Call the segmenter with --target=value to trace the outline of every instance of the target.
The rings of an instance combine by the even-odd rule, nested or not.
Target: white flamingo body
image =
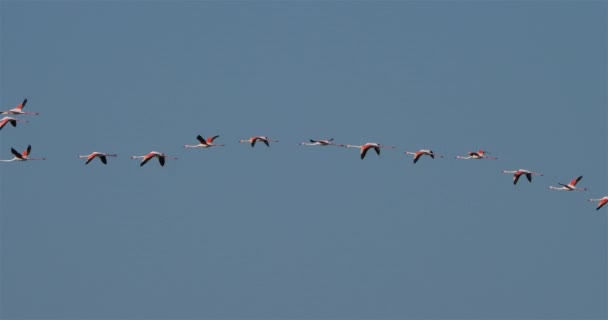
[[[36,112],[26,112],[22,110],[25,106],[27,102],[27,99],[24,99],[23,102],[16,106],[16,107],[6,111],[0,112],[0,114],[22,115],[37,115],[40,113]]]
[[[360,159],[364,159],[367,153],[370,149],[373,149],[377,154],[379,157],[381,148],[396,148],[392,146],[387,146],[376,143],[369,142],[362,145],[345,145],[345,147],[350,148],[356,148],[360,149]]]
[[[0,160],[0,161],[5,162],[19,161],[40,160],[46,160],[46,158],[33,158],[29,157],[29,155],[31,151],[31,145],[28,145],[27,149],[20,153],[18,151],[13,148],[11,148],[11,154],[12,152],[15,157],[13,159],[5,160]]]
[[[334,138],[330,138],[330,139],[323,140],[319,140],[309,139],[309,142],[303,142],[299,143],[300,145],[311,146],[334,146],[347,147],[345,146],[346,145],[333,143]]]
[[[504,173],[512,173],[513,175],[513,184],[517,184],[517,183],[519,179],[522,175],[525,175],[529,182],[532,182],[532,176],[534,175],[539,176],[543,176],[543,174],[538,173],[534,172],[524,169],[520,169],[516,170],[510,170],[512,171],[506,170],[501,171]]]
[[[470,159],[475,159],[477,160],[482,159],[497,160],[498,158],[486,155],[491,153],[488,152],[483,150],[479,150],[475,152],[468,152],[468,156],[457,156],[454,158],[467,160]]]
[[[405,151],[404,153],[406,154],[413,155],[413,161],[414,165],[423,155],[426,155],[432,158],[433,159],[436,157],[443,158],[443,156],[436,154],[431,150],[429,149],[422,149],[420,150],[415,152]]]
[[[608,204],[608,196],[604,196],[604,197],[597,199],[588,199],[588,201],[593,202],[598,202],[596,209],[597,210],[601,209],[607,202]]]
[[[117,157],[117,154],[112,154],[97,152],[92,152],[91,154],[87,155],[81,155],[77,157],[81,158],[85,158],[87,159],[85,163],[85,165],[89,164],[93,159],[97,158],[101,159],[100,160],[104,165],[107,164],[107,157]]]
[[[11,117],[2,117],[4,118],[0,119],[0,131],[5,125],[10,124],[14,127],[18,126],[17,125],[17,122],[28,122],[27,120],[23,120]]]
[[[184,145],[185,148],[206,148],[220,146],[226,146],[223,144],[214,144],[213,141],[220,136],[218,135],[213,136],[206,139],[204,139],[201,135],[197,135],[196,139],[199,141],[199,144],[193,145]]]
[[[158,158],[159,162],[161,166],[164,166],[166,158],[176,160],[179,158],[171,157],[163,153],[155,151],[152,151],[145,155],[141,156],[132,156],[131,159],[135,159],[140,158],[142,159],[140,166],[141,166],[145,165],[148,161],[155,157]]]
[[[242,139],[238,141],[241,143],[248,143],[252,146],[250,147],[254,147],[257,141],[261,141],[262,142],[268,147],[270,146],[269,143],[270,142],[279,142],[279,140],[274,140],[269,138],[265,136],[253,136],[248,139]]]
[[[581,180],[583,176],[579,176],[579,177],[572,179],[568,184],[558,183],[561,187],[549,186],[549,189],[567,191],[585,191],[588,189],[586,188],[580,188],[576,187],[576,184]]]

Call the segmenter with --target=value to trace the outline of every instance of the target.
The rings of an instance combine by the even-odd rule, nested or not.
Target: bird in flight
[[[513,184],[517,184],[517,183],[519,179],[522,175],[525,175],[529,182],[532,182],[532,176],[534,175],[539,176],[543,176],[543,174],[538,173],[534,172],[524,169],[520,169],[516,170],[511,170],[513,171],[505,170],[501,171],[504,173],[513,173]]]
[[[0,112],[0,114],[4,114],[21,115],[37,115],[40,113],[36,112],[26,112],[21,110],[25,107],[25,106],[27,102],[27,99],[24,99],[23,102],[16,106],[16,107],[6,111]]]
[[[376,143],[373,143],[369,142],[362,145],[345,145],[345,147],[350,148],[356,148],[360,149],[360,159],[364,159],[369,149],[373,149],[377,154],[378,155],[380,155],[380,149],[383,148],[396,148],[393,146],[387,146]]]
[[[17,122],[28,122],[27,120],[15,119],[17,118],[9,117],[2,117],[4,118],[0,119],[0,130],[8,123],[9,123],[14,127],[18,126],[17,125]]]
[[[479,150],[475,152],[468,152],[468,156],[457,156],[454,158],[467,160],[470,159],[484,159],[497,160],[498,158],[490,156],[487,156],[487,154],[491,154],[488,152],[483,150]]]
[[[427,149],[422,149],[420,150],[415,152],[405,151],[404,153],[406,154],[413,155],[413,162],[414,164],[424,155],[430,156],[433,160],[436,157],[443,158],[443,156],[436,154],[431,150]]]
[[[334,138],[330,138],[330,139],[323,140],[319,140],[309,139],[309,142],[302,142],[298,143],[301,145],[310,146],[334,146],[347,147],[345,146],[346,145],[333,143]]]
[[[604,196],[604,197],[597,199],[588,199],[588,201],[593,202],[598,202],[598,204],[596,208],[596,210],[598,210],[608,203],[608,196]]]
[[[573,179],[567,184],[559,183],[560,187],[553,186],[549,186],[549,189],[557,190],[572,191],[585,191],[588,189],[586,188],[577,188],[576,185],[582,178],[584,176],[580,176],[578,177]]]
[[[257,141],[260,141],[264,143],[268,148],[269,146],[269,142],[279,142],[279,140],[273,140],[265,136],[254,136],[247,139],[242,139],[238,141],[241,143],[250,143],[251,147],[254,147]]]
[[[14,156],[14,158],[9,160],[0,160],[0,161],[5,162],[19,161],[40,160],[46,160],[46,158],[33,158],[29,157],[29,155],[31,151],[31,145],[28,145],[27,149],[20,153],[16,150],[13,148],[11,148],[11,152]]]
[[[140,166],[142,166],[146,164],[149,160],[155,157],[157,157],[161,166],[164,166],[166,158],[170,159],[177,160],[178,158],[168,156],[168,155],[156,151],[152,151],[145,155],[141,156],[132,156],[131,159],[135,159],[140,158],[142,159]]]
[[[87,155],[79,155],[78,158],[85,158],[87,159],[85,163],[85,165],[90,163],[93,159],[97,158],[101,159],[100,160],[104,165],[107,164],[107,157],[117,157],[117,154],[110,154],[98,152],[92,152],[91,154]]]
[[[197,135],[196,139],[199,141],[199,144],[193,145],[184,145],[185,148],[206,148],[218,146],[226,146],[223,144],[214,144],[213,141],[220,136],[218,135],[213,136],[206,139],[204,139],[201,135]]]

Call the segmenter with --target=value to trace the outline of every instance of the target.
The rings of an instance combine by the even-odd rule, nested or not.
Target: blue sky
[[[585,200],[606,195],[606,87],[606,2],[594,1],[317,2],[89,1],[0,1],[0,103],[4,111],[28,98],[27,110],[41,112],[16,128],[6,126],[0,133],[0,158],[11,158],[10,147],[21,150],[31,143],[33,157],[47,157],[48,161],[0,164],[0,207],[0,316],[4,319],[45,318],[191,318],[195,319],[346,318],[407,319],[487,318],[516,319],[544,318],[597,319],[608,317],[606,212]],[[399,147],[361,160],[356,149],[299,147],[300,140],[334,137],[337,143],[360,144],[371,141]],[[180,157],[161,168],[155,161],[143,167],[129,157],[153,150]],[[226,148],[182,149],[183,144],[193,144],[197,135],[219,135]],[[546,186],[566,181],[583,174],[581,185],[591,189],[585,193],[549,191]],[[526,168],[546,175],[513,186],[511,177],[499,171]],[[423,159],[414,166],[403,151],[430,147],[446,159]],[[86,166],[76,156],[94,151],[120,154],[105,166],[96,161]],[[491,151],[499,161],[459,161],[452,158],[480,148]],[[281,142],[252,148],[237,141],[253,135],[266,135]]]

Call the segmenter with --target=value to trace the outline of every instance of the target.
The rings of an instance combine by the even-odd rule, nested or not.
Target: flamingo
[[[117,154],[110,154],[98,152],[92,152],[91,154],[87,155],[79,155],[78,158],[85,158],[87,159],[85,163],[85,165],[92,161],[96,157],[100,159],[100,160],[104,165],[107,164],[107,157],[117,157]]]
[[[504,173],[514,173],[513,184],[517,184],[517,183],[519,179],[522,175],[525,175],[529,182],[532,182],[532,176],[535,175],[539,176],[543,176],[543,174],[538,173],[534,172],[524,169],[520,169],[511,171],[505,170],[501,171]]]
[[[5,117],[1,119],[0,120],[0,130],[8,123],[9,123],[14,127],[18,126],[17,125],[17,122],[28,122],[27,120],[15,119],[17,118],[9,117]]]
[[[215,136],[204,139],[201,135],[197,135],[196,139],[201,143],[194,145],[184,145],[185,148],[207,148],[217,146],[226,146],[223,144],[213,144],[214,140],[219,137],[219,135],[215,135]]]
[[[379,154],[380,156],[380,149],[383,148],[396,148],[393,146],[387,146],[376,143],[373,143],[369,142],[362,145],[345,145],[345,147],[350,148],[359,148],[360,150],[360,158],[363,159],[366,155],[369,149],[374,149],[378,156]]]
[[[596,210],[598,210],[608,203],[608,196],[604,196],[604,197],[597,199],[588,199],[588,201],[593,202],[598,202],[598,204],[596,208]]]
[[[473,159],[485,159],[496,160],[499,158],[488,156],[486,155],[491,153],[488,152],[483,150],[479,150],[476,152],[468,152],[468,155],[470,155],[465,157],[463,156],[457,156],[454,158],[461,159],[466,159],[464,160]]]
[[[27,101],[27,99],[24,99],[23,102],[18,105],[14,108],[6,111],[0,112],[0,114],[4,114],[23,115],[37,115],[40,113],[36,112],[28,112],[22,111],[23,107],[26,105]]]
[[[337,144],[333,143],[334,138],[330,138],[330,139],[323,140],[319,140],[309,139],[310,142],[303,142],[299,143],[300,145],[311,146],[336,146],[345,147],[345,145],[341,144]]]
[[[269,142],[279,142],[279,140],[273,140],[265,136],[254,136],[247,139],[242,139],[238,141],[241,143],[250,143],[251,147],[254,147],[256,142],[256,141],[260,141],[264,143],[268,148],[269,146]]]
[[[579,176],[579,177],[572,179],[568,184],[558,183],[561,187],[549,186],[549,189],[557,190],[574,191],[585,191],[588,189],[586,188],[577,188],[576,185],[582,178],[584,176]]]
[[[28,145],[27,149],[20,153],[13,148],[11,148],[11,154],[12,152],[15,157],[13,159],[7,160],[0,160],[0,161],[5,162],[19,161],[40,160],[46,160],[46,158],[30,158],[29,155],[31,151],[31,145]]]
[[[168,156],[168,155],[156,151],[152,151],[147,154],[142,156],[132,156],[131,159],[142,158],[140,165],[141,166],[145,165],[149,160],[155,157],[157,157],[161,166],[164,166],[166,158],[170,159],[177,160],[178,158]]]
[[[443,156],[436,154],[431,150],[427,149],[422,149],[416,152],[405,151],[404,153],[407,154],[414,155],[413,161],[414,165],[419,160],[421,156],[426,155],[430,156],[433,160],[435,157],[436,156],[442,158],[443,158]]]

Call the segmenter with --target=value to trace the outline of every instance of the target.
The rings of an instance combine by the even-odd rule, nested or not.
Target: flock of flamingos
[[[311,146],[334,146],[348,148],[356,148],[360,150],[360,158],[364,159],[369,150],[373,149],[378,156],[382,148],[397,148],[370,142],[362,145],[358,145],[340,144],[334,143],[333,138],[325,140],[315,140],[311,139],[307,142],[301,142],[300,145]],[[155,151],[152,151],[144,155],[138,156],[132,156],[131,159],[141,159],[140,166],[144,165],[154,158],[157,158],[161,166],[164,166],[166,159],[178,160],[177,158],[169,156],[163,153]],[[189,145],[184,145],[185,148],[205,148],[226,146],[223,144],[217,144],[213,142],[219,137],[219,134],[205,139],[200,134],[196,138],[199,144]],[[542,176],[543,174],[524,169],[516,170],[502,170],[503,173],[513,174],[513,184],[517,184],[521,176],[525,176],[529,182],[532,182],[532,176]],[[15,158],[0,161],[4,162],[38,160],[46,160],[46,158],[33,158],[29,156],[31,151],[31,144],[24,151],[20,152],[11,147],[11,152]],[[583,178],[579,176],[566,183],[558,183],[560,186],[549,186],[549,189],[567,191],[586,191],[587,188],[577,187],[577,183]],[[88,155],[80,155],[77,157],[86,159],[85,164],[88,164],[97,157],[103,164],[107,164],[107,157],[115,157],[118,155],[99,152],[93,152]],[[6,111],[0,112],[1,115],[38,115],[38,112],[29,112],[23,111],[28,99],[24,99],[22,103],[11,109]],[[479,160],[483,159],[494,160],[498,158],[487,155],[490,153],[482,150],[472,152],[468,152],[468,156],[457,156],[454,158],[466,160],[473,159]],[[437,157],[443,158],[443,156],[439,155],[428,149],[422,149],[415,152],[405,151],[405,154],[413,155],[413,164],[417,163],[422,156],[427,156],[433,159]],[[268,148],[271,142],[280,142],[264,136],[252,136],[251,138],[239,140],[240,143],[247,143],[254,147],[257,142],[264,143]],[[8,116],[0,119],[0,130],[8,124],[16,127],[18,122],[26,122],[28,121]],[[595,202],[599,202],[595,210],[598,210],[608,203],[608,195],[598,199],[588,199],[588,201]]]

